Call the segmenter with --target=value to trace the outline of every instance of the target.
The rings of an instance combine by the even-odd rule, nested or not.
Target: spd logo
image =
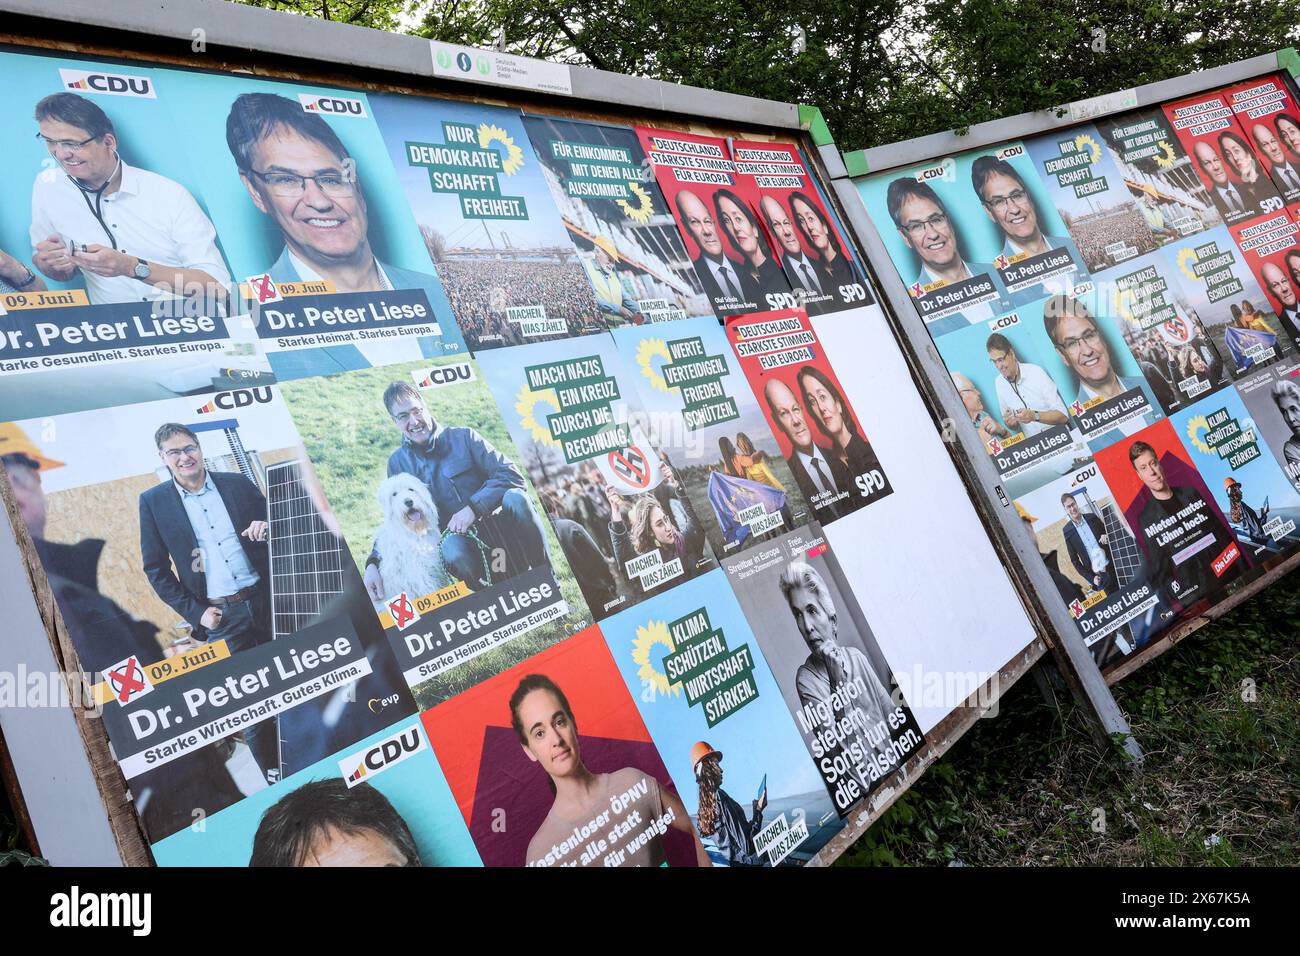
[[[324,95],[299,93],[298,97],[302,108],[305,112],[330,115],[363,117],[367,116],[364,103],[361,99]]]
[[[418,725],[413,724],[377,742],[363,751],[348,756],[338,761],[340,771],[349,789],[424,750],[426,746]]]
[[[270,386],[261,386],[256,388],[234,390],[217,393],[209,402],[197,409],[197,414],[208,414],[219,410],[226,411],[247,407],[255,404],[266,404],[271,402],[273,397]]]
[[[423,389],[439,387],[473,381],[476,377],[473,365],[467,361],[455,364],[434,366],[425,370],[418,370],[411,373],[417,387]]]
[[[116,74],[61,68],[60,74],[64,90],[80,93],[92,93],[156,99],[156,93],[150,78],[146,76],[123,74]]]

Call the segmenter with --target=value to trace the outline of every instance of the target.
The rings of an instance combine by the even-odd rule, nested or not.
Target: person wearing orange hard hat
[[[1228,517],[1230,526],[1236,535],[1244,543],[1255,547],[1257,551],[1266,547],[1270,550],[1277,550],[1277,547],[1264,527],[1270,510],[1270,505],[1266,502],[1258,512],[1243,501],[1243,485],[1231,476],[1224,477],[1224,488],[1229,502]]]
[[[627,322],[640,324],[643,320],[638,303],[628,292],[620,279],[617,266],[622,258],[612,240],[604,235],[594,237],[591,257],[582,257],[583,266],[591,285],[603,317],[610,325],[621,325]]]
[[[132,655],[149,664],[163,657],[154,625],[137,620],[99,592],[98,565],[105,541],[91,537],[70,544],[46,539],[47,505],[41,476],[65,464],[45,454],[16,423],[1,423],[0,428],[0,459],[14,494],[20,517],[28,530],[66,624],[83,670],[98,672]]]
[[[697,814],[697,825],[702,836],[711,837],[719,852],[731,866],[764,866],[769,864],[756,852],[754,838],[764,826],[762,812],[768,802],[765,780],[759,796],[752,804],[752,818],[747,818],[742,807],[721,788],[723,773],[721,762],[724,754],[704,741],[698,741],[691,747],[691,761],[699,789],[699,808]]]

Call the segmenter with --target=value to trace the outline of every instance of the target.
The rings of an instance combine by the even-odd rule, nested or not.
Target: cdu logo
[[[116,74],[61,68],[60,74],[64,90],[79,93],[94,93],[106,95],[116,95],[156,99],[156,92],[149,77],[138,75]]]
[[[435,366],[423,371],[418,370],[411,373],[418,388],[425,389],[456,384],[475,380],[474,366],[468,362],[447,365]]]
[[[338,761],[339,770],[349,789],[418,753],[425,749],[425,740],[418,725],[413,724],[375,743],[361,752],[353,754]]]
[[[226,411],[247,407],[255,404],[266,404],[274,400],[270,386],[259,386],[254,388],[233,390],[218,393],[208,402],[197,409],[197,414],[209,414],[219,410]]]
[[[367,116],[364,103],[361,99],[327,95],[298,93],[301,107],[305,112],[330,115],[363,117]]]

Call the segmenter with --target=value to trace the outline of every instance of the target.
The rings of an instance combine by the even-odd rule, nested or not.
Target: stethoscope
[[[115,236],[102,215],[102,204],[104,191],[122,168],[122,162],[119,155],[115,151],[116,165],[113,171],[98,188],[92,190],[75,177],[65,173],[74,185],[76,185],[88,208],[107,236],[114,251],[121,251],[116,241]],[[92,193],[94,197],[94,202],[90,201]]]

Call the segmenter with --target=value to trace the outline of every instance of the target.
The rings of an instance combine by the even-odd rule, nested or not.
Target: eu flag
[[[713,471],[710,476],[708,487],[708,497],[723,532],[727,545],[736,544],[745,540],[750,532],[750,527],[741,517],[741,513],[760,504],[763,515],[780,511],[785,506],[786,492],[762,483],[731,476],[719,471]]]

